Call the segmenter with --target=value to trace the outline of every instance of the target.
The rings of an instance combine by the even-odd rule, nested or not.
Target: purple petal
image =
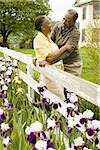
[[[11,103],[8,104],[8,109],[12,109],[13,108],[13,104]]]
[[[53,107],[55,109],[59,108],[58,107],[58,104],[55,104],[54,102]]]
[[[39,150],[37,148],[33,147],[32,150]]]
[[[29,143],[34,144],[36,143],[36,136],[34,132],[31,132],[29,136],[28,134],[27,141],[28,139]]]
[[[94,132],[91,128],[89,128],[86,130],[89,136],[93,136]]]
[[[1,94],[0,92],[0,98],[4,97],[3,96],[2,92]]]
[[[70,134],[72,132],[72,128],[68,128],[68,133]]]
[[[45,132],[42,131],[40,135],[41,136],[42,134],[42,137],[40,138],[46,139],[46,135]]]
[[[4,113],[0,115],[0,120],[2,120],[2,121],[6,119],[6,117]]]
[[[84,124],[85,122],[85,118],[81,118],[80,121],[81,124]]]
[[[49,148],[53,148],[54,150],[54,146],[53,141],[52,143],[49,139],[47,142],[47,150]]]
[[[47,88],[44,86],[41,86],[37,87],[39,92],[41,93],[45,91],[44,90]]]
[[[48,102],[47,101],[47,100],[44,96],[42,99],[43,104],[44,103]]]

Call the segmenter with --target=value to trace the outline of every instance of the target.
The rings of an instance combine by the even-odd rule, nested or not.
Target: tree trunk
[[[3,41],[2,46],[5,47],[9,48],[9,44],[7,43],[8,35],[4,34],[3,37]]]
[[[4,24],[2,24],[1,36],[2,35],[3,36],[3,40],[2,45],[4,47],[8,47],[9,49],[9,46],[7,42],[8,37],[10,34],[12,32],[6,29],[6,25]]]

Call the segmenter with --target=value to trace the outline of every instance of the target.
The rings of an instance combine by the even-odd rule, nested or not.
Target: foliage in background
[[[85,74],[85,76],[82,75],[83,78],[84,76],[86,80],[87,79],[87,75],[90,76],[89,80],[97,84],[100,84],[100,34],[99,23],[99,19],[95,19],[91,25],[86,29],[85,33],[85,37],[86,47],[82,48],[81,51],[83,53],[81,53],[83,57],[82,56],[83,60],[83,71],[86,71],[82,73]]]
[[[2,47],[3,46],[8,46],[7,42],[8,36],[12,33],[20,32],[26,34],[24,35],[28,35],[28,37],[32,36],[34,32],[33,27],[34,18],[39,15],[42,14],[46,14],[47,16],[50,10],[50,6],[48,2],[48,0],[38,0],[34,1],[30,0],[15,0],[17,1],[11,0],[1,0],[0,3],[0,34],[2,35],[3,39]]]

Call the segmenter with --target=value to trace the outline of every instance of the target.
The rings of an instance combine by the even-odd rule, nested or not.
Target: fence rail
[[[4,53],[6,55],[11,56],[11,57],[16,59],[28,65],[28,70],[32,70],[31,71],[28,71],[28,74],[23,73],[25,72],[19,71],[19,75],[24,82],[26,82],[28,85],[30,87],[37,92],[38,92],[37,88],[38,84],[32,77],[32,71],[34,69],[35,69],[40,72],[40,73],[45,75],[47,77],[58,82],[58,84],[59,84],[64,87],[68,89],[66,90],[73,92],[79,96],[96,105],[100,107],[100,85],[95,84],[80,78],[72,75],[63,71],[59,70],[47,65],[47,66],[40,68],[42,67],[35,67],[32,63],[32,56],[20,53],[21,52],[16,52],[7,48],[0,47],[0,52]],[[30,95],[29,92],[28,94]]]

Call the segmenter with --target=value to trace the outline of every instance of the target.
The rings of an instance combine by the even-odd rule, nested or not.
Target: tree
[[[48,0],[0,0],[0,34],[2,35],[3,39],[2,47],[3,46],[8,46],[7,42],[8,36],[12,33],[14,33],[19,32],[24,33],[31,36],[34,32],[33,21],[34,23],[34,18],[39,15],[43,14],[48,15],[51,9],[50,8],[50,4],[49,6]]]

